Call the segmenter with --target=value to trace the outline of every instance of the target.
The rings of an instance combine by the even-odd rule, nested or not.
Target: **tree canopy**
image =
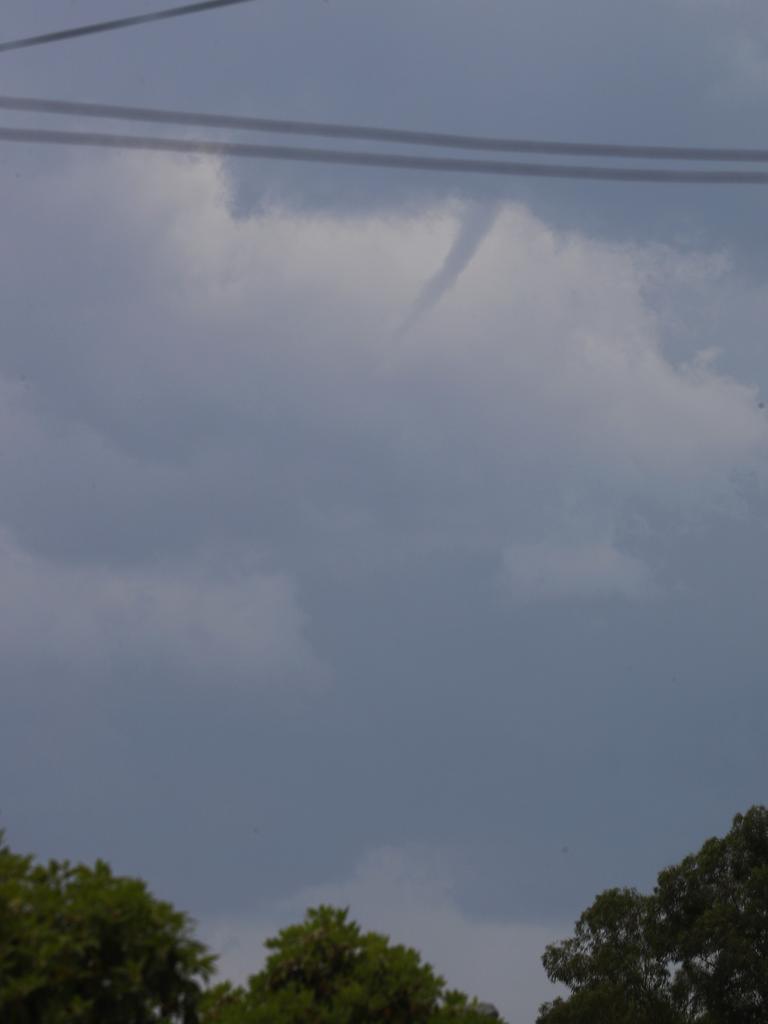
[[[196,1024],[203,983],[212,973],[215,958],[192,936],[190,920],[167,903],[154,899],[141,880],[114,876],[107,864],[98,860],[94,867],[51,861],[45,866],[9,850],[0,832],[0,1020],[5,1024],[168,1024]]]
[[[570,995],[542,1006],[537,1024],[764,1024],[768,1019],[768,808],[756,806],[743,815],[737,815],[727,836],[707,840],[699,851],[660,873],[653,893],[645,895],[634,889],[614,889],[601,893],[577,921],[573,937],[548,947],[542,959],[549,978],[570,988]]]
[[[251,977],[247,989],[234,989],[225,984],[209,994],[207,1006],[209,1024],[488,1024],[489,1016],[482,1006],[456,991],[446,991],[444,980],[411,948],[391,944],[385,936],[372,932],[363,933],[357,924],[349,920],[347,910],[322,906],[309,910],[303,923],[286,928],[265,944],[270,952],[264,969]]]
[[[217,959],[193,936],[190,918],[152,896],[142,880],[115,876],[107,864],[99,860],[93,867],[54,861],[42,865],[9,849],[0,831],[0,1021],[4,1024],[376,1024],[476,1024],[489,1019],[480,1004],[470,1002],[464,994],[447,990],[443,981],[415,950],[391,943],[384,935],[362,932],[343,909],[320,907],[308,911],[303,923],[286,928],[267,943],[269,954],[265,967],[240,988],[225,983],[208,987]]]
[[[141,880],[116,876],[101,860],[92,867],[56,861],[42,864],[9,850],[0,831],[0,1020],[5,1024],[481,1024],[497,1014],[489,1007],[450,989],[414,949],[392,943],[382,934],[362,931],[345,909],[322,906],[308,910],[303,922],[287,927],[267,943],[267,963],[240,988],[225,982],[211,986],[216,958],[193,935],[190,918],[152,895]],[[650,895],[628,888],[603,891],[576,922],[573,937],[547,947],[542,960],[549,977],[571,991],[541,1007],[537,1024],[765,1024],[768,1019],[768,808],[756,806],[736,817],[727,836],[707,840],[700,850],[661,872]]]

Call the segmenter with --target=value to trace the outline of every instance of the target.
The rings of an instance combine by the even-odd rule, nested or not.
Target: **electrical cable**
[[[0,53],[54,43],[88,35],[118,30],[158,21],[199,13],[210,10],[250,2],[254,0],[200,0],[197,2],[141,15],[136,15],[78,26],[66,29],[0,43]]]
[[[386,142],[457,149],[535,154],[669,160],[737,162],[768,162],[768,149],[750,148],[692,147],[542,141],[382,128],[368,126],[177,111],[138,107],[7,96],[0,95],[0,109],[153,123],[195,126],[355,140]]]
[[[481,160],[453,157],[437,157],[283,146],[110,134],[2,127],[0,131],[0,141],[36,143],[225,156],[382,168],[563,179],[680,184],[705,184],[768,185],[768,171],[660,169],[656,168],[546,164],[485,159]]]

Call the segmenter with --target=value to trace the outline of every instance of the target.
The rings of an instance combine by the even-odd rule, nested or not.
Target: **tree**
[[[262,971],[251,977],[247,989],[234,989],[228,985],[220,986],[209,993],[207,1024],[394,1024],[488,1024],[488,1009],[467,999],[462,993],[446,991],[444,981],[411,949],[390,943],[386,937],[372,932],[364,933],[349,919],[347,910],[323,906],[308,911],[303,923],[286,928],[265,944],[271,952]]]
[[[697,854],[688,856],[678,865],[661,872],[656,890],[665,944],[677,968],[673,986],[675,1000],[686,1009],[687,1019],[717,1024],[735,1021],[739,1024],[764,1024],[768,1018],[768,807],[755,807],[735,818],[728,836],[708,840]]]
[[[159,1024],[197,1024],[203,981],[211,975],[215,959],[192,937],[189,919],[169,904],[154,899],[142,881],[114,876],[108,866],[99,860],[93,868],[53,860],[44,866],[9,850],[0,831],[0,1020],[5,1024]]]
[[[539,1024],[587,1024],[677,1024],[682,1021],[671,1004],[669,992],[669,961],[657,939],[657,926],[654,901],[633,889],[611,889],[601,894],[577,921],[574,937],[548,947],[542,959],[549,978],[570,987],[572,994],[567,1000],[557,999],[541,1009]]]
[[[445,988],[445,983],[412,949],[392,944],[382,935],[361,932],[344,910],[322,907],[308,911],[304,923],[287,928],[266,943],[270,953],[263,971],[252,976],[247,988],[237,988],[226,982],[208,988],[216,959],[192,935],[189,917],[151,895],[142,880],[115,876],[102,860],[93,867],[54,861],[41,865],[8,849],[0,830],[0,1021],[4,1024],[381,1024],[486,1024],[495,1011]]]
[[[756,806],[743,815],[737,815],[727,836],[708,840],[698,852],[660,873],[654,891],[647,896],[631,888],[604,891],[577,921],[574,937],[548,947],[542,959],[550,980],[565,984],[572,993],[541,1007],[537,1024],[764,1024],[768,1018],[768,808]]]

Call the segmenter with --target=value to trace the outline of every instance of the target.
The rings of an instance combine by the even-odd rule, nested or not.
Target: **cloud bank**
[[[0,519],[24,549],[71,564],[45,581],[41,562],[14,562],[22,593],[37,579],[42,608],[71,589],[89,592],[107,619],[146,618],[140,645],[161,651],[161,636],[203,631],[204,619],[221,622],[208,657],[223,644],[241,661],[298,648],[299,618],[286,579],[321,561],[333,572],[439,548],[495,551],[517,593],[533,597],[648,593],[649,568],[615,539],[627,510],[643,503],[697,517],[735,502],[734,475],[763,472],[768,430],[753,389],[720,373],[705,352],[682,363],[665,354],[662,319],[648,298],[663,277],[707,290],[726,272],[722,260],[667,249],[617,246],[550,229],[519,204],[481,216],[451,202],[418,212],[340,217],[268,207],[239,219],[232,214],[226,172],[216,161],[121,157],[70,160],[55,179],[44,171],[5,184],[14,192],[7,241],[0,248],[5,324],[0,359],[6,487],[0,500]],[[272,557],[278,575],[224,584],[201,597],[190,583],[155,577],[158,554],[178,561],[225,542]],[[77,563],[99,561],[99,548],[124,565],[122,583],[112,587],[93,565],[88,588]],[[264,624],[246,638],[251,605]]]

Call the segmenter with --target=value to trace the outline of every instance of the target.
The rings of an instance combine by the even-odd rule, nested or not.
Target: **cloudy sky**
[[[83,860],[102,856],[192,913],[234,977],[259,967],[262,939],[318,901],[343,902],[362,923],[417,946],[455,984],[496,1003],[514,1024],[529,1022],[551,990],[539,966],[540,953],[605,886],[651,884],[657,870],[728,827],[732,814],[766,798],[768,457],[766,190],[749,188],[538,182],[1,145],[3,216],[0,238],[0,819],[14,848]],[[218,12],[1,56],[0,93],[535,138],[666,144],[764,146],[768,96],[768,11],[760,0],[463,0],[267,0]],[[3,39],[158,7],[149,0],[5,0]],[[42,118],[5,114],[3,124],[50,124]]]

